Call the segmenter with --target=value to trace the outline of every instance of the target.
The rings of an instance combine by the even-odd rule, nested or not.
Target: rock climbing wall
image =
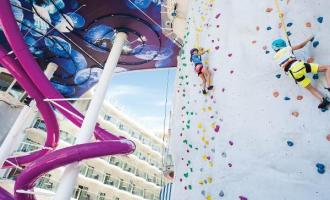
[[[180,56],[176,84],[176,92],[173,121],[173,136],[171,147],[175,164],[175,182],[172,194],[173,200],[213,200],[217,199],[238,200],[328,200],[330,191],[330,174],[328,169],[330,165],[330,111],[322,112],[317,109],[318,100],[299,87],[274,63],[271,43],[274,39],[285,36],[282,26],[286,26],[293,44],[301,42],[311,35],[315,35],[315,40],[300,51],[295,52],[298,58],[325,64],[330,62],[330,11],[330,0],[292,0],[278,1],[284,14],[285,24],[280,24],[279,17],[274,1],[246,0],[191,0],[187,23],[187,31],[184,38],[185,44]],[[205,96],[201,93],[201,80],[197,77],[190,59],[189,50],[197,46],[210,49],[210,53],[203,56],[203,61],[212,73],[215,89]],[[322,89],[324,85],[324,77],[320,74],[313,77],[313,84]],[[328,92],[321,90],[324,94],[330,96]]]

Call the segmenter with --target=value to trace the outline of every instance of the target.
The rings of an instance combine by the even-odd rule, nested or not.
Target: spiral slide
[[[13,51],[17,58],[18,62],[8,55],[4,48],[0,46],[0,63],[8,69],[30,96],[34,98],[41,113],[45,121],[47,129],[47,138],[45,143],[45,147],[49,147],[29,155],[10,159],[10,162],[6,162],[3,167],[13,167],[12,163],[15,165],[25,166],[24,170],[17,179],[15,185],[15,192],[14,196],[0,188],[0,199],[4,199],[9,200],[13,199],[26,200],[32,200],[36,198],[33,194],[18,193],[19,190],[27,191],[32,189],[36,180],[45,173],[51,170],[68,164],[86,159],[108,155],[125,154],[131,153],[135,148],[134,143],[126,139],[121,138],[111,134],[98,126],[96,126],[94,133],[99,142],[78,145],[54,151],[48,149],[56,147],[59,136],[59,128],[53,111],[50,105],[42,100],[47,99],[57,99],[63,97],[51,84],[45,76],[29,51],[23,39],[11,10],[11,6],[9,0],[0,0],[0,24]],[[62,101],[53,106],[77,126],[80,127],[83,120],[83,115],[76,110],[67,102]]]

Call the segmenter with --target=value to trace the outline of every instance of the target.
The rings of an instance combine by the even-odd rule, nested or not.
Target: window
[[[39,118],[35,121],[35,122],[33,126],[33,128],[40,129],[46,131],[46,126],[44,122],[44,121]]]
[[[24,92],[24,89],[16,82],[13,86],[9,92],[9,94],[13,96],[15,98],[19,100],[21,99]]]
[[[1,72],[0,75],[0,90],[2,91],[6,91],[12,83],[14,80],[14,79],[11,75],[7,73]]]
[[[106,195],[105,193],[99,193],[98,196],[98,198],[96,199],[101,200],[105,200],[106,198],[105,199]]]
[[[21,173],[21,170],[17,168],[12,168],[14,169],[8,169],[5,174],[4,177],[5,178],[12,180],[15,180],[17,176]]]

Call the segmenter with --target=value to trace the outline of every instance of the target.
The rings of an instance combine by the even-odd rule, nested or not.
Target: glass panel
[[[9,92],[9,94],[13,96],[14,98],[19,99],[20,99],[21,95],[24,93],[24,89],[16,82]]]
[[[14,80],[14,78],[9,74],[2,72],[0,74],[0,90],[2,91],[6,91]]]

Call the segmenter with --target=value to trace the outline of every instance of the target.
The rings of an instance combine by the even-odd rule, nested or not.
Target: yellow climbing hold
[[[213,181],[212,177],[208,177],[208,182],[210,185]]]
[[[204,154],[202,157],[202,158],[204,161],[208,160],[207,157],[208,156]]]
[[[206,200],[212,200],[212,199],[211,195],[207,195]]]
[[[199,183],[201,186],[202,184],[203,186],[204,182],[203,180],[199,180],[198,184]]]
[[[202,126],[203,128],[201,121],[198,125],[198,128],[201,129],[202,129]]]

